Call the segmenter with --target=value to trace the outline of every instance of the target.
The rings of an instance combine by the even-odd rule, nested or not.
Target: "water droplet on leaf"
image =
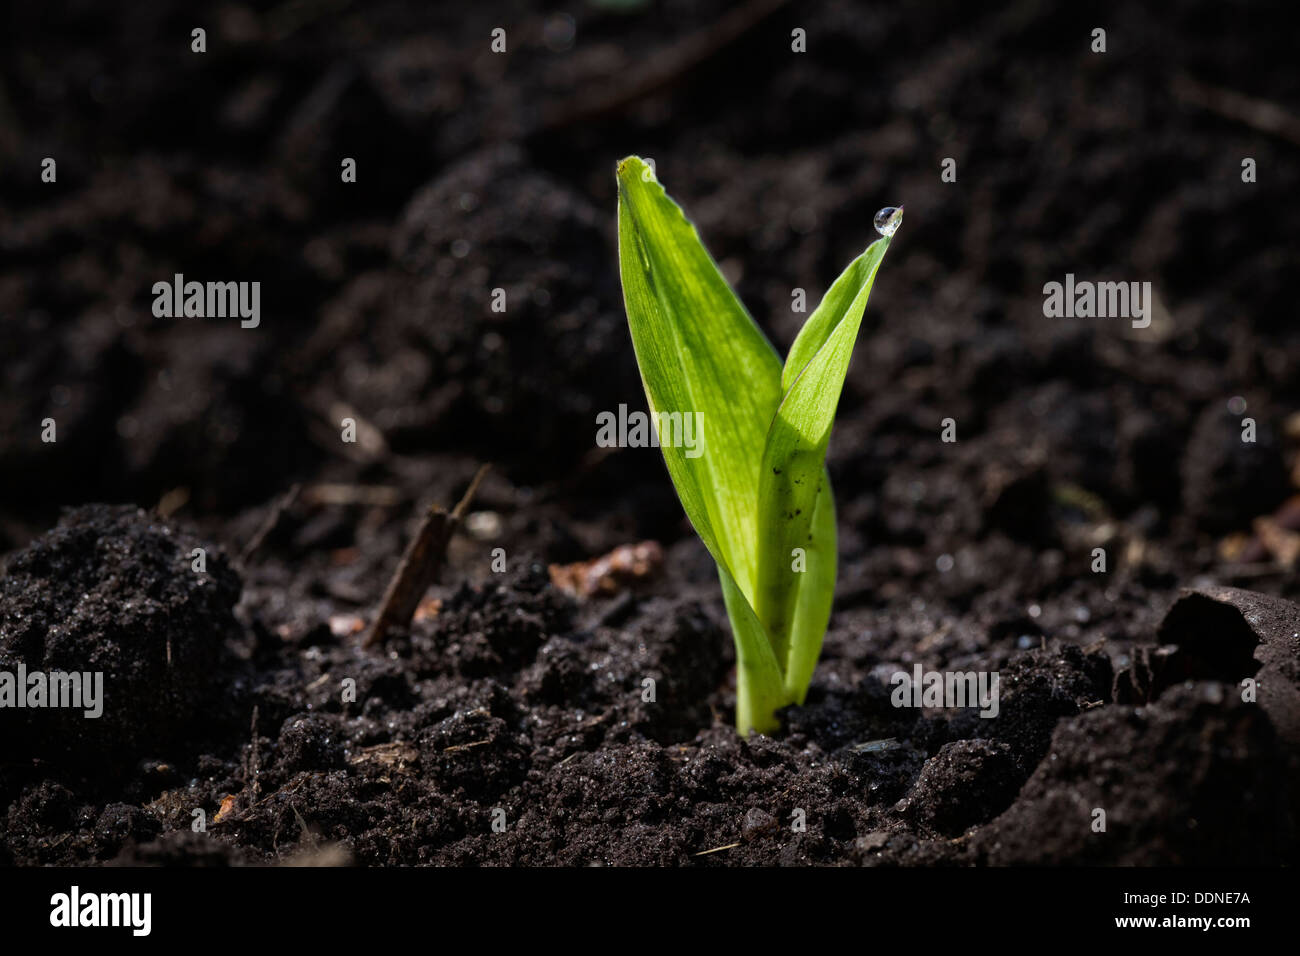
[[[901,223],[904,207],[884,207],[875,214],[874,221],[875,228],[882,236],[890,237],[894,234]]]

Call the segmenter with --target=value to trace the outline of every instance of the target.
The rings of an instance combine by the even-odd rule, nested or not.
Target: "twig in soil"
[[[362,645],[368,648],[380,643],[393,626],[408,627],[425,591],[438,577],[451,536],[464,517],[479,486],[490,466],[485,464],[479,468],[461,500],[450,513],[436,506],[429,510],[401,560],[383,598],[381,609]]]
[[[491,743],[492,739],[484,739],[445,747],[442,752],[445,753],[456,752],[470,749],[476,747],[486,745]]]
[[[252,747],[247,776],[252,797],[256,800],[260,791],[260,782],[258,778],[260,770],[260,755],[258,730],[259,714],[259,707],[254,704],[251,720],[251,727]]]
[[[1227,119],[1239,122],[1258,131],[1284,139],[1300,146],[1300,119],[1271,102],[1244,95],[1235,91],[1205,84],[1184,73],[1175,77],[1173,87],[1176,97],[1184,102],[1201,108]]]
[[[570,109],[543,118],[541,129],[545,133],[577,125],[586,124],[625,112],[632,104],[670,87],[736,41],[786,5],[790,0],[750,0],[744,4],[730,10],[707,29],[691,35],[648,59],[649,64],[627,82],[580,102]]]
[[[251,558],[261,547],[267,538],[277,527],[283,515],[296,501],[302,489],[301,484],[295,483],[272,507],[255,533],[243,550],[240,557],[240,563],[246,565]]]
[[[732,844],[717,847],[707,850],[698,852],[693,855],[698,856],[707,855],[735,848],[741,846],[740,841]]]

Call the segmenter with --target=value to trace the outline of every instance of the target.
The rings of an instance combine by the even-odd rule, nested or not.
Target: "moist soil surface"
[[[1218,4],[1105,8],[824,3],[573,4],[565,16],[536,5],[221,5],[206,15],[207,53],[191,53],[187,5],[22,4],[10,12],[0,67],[0,550],[0,669],[103,671],[105,712],[0,709],[0,863],[7,864],[1012,864],[1294,864],[1300,749],[1300,337],[1293,320],[1300,81],[1281,3],[1240,16]],[[875,209],[905,201],[908,214],[876,283],[837,418],[828,462],[839,511],[840,569],[835,611],[806,703],[783,710],[781,731],[741,740],[733,730],[734,658],[714,566],[684,518],[656,448],[596,449],[596,413],[645,406],[616,277],[613,166],[629,152],[649,156],[758,322],[783,353],[800,326],[791,290],[819,294],[872,238]],[[404,549],[430,504],[453,505],[483,461],[493,465],[413,622],[369,649],[361,641]],[[178,273],[200,280],[262,282],[262,320],[155,318],[150,288]],[[1151,282],[1151,320],[1044,317],[1042,286],[1065,278]],[[999,708],[895,707],[892,675],[922,671],[998,673]],[[341,156],[357,159],[357,182],[340,182]],[[495,26],[507,28],[507,54],[489,50]],[[45,156],[57,159],[57,181],[39,182]],[[1095,26],[1107,29],[1107,53],[1090,50]]]

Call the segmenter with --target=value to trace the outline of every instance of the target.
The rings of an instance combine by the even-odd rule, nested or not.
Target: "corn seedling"
[[[769,732],[778,728],[777,710],[804,701],[829,620],[836,576],[836,523],[833,497],[824,462],[835,412],[875,274],[902,216],[902,208],[881,210],[874,223],[882,236],[847,266],[802,327],[784,363],[729,286],[680,208],[668,197],[647,162],[632,156],[617,164],[620,273],[629,327],[658,442],[686,514],[716,563],[737,654],[737,730]],[[690,450],[675,442],[663,424],[693,415],[704,431]]]

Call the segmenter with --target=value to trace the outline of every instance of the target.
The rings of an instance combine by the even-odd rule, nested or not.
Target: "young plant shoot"
[[[619,258],[626,313],[644,388],[667,467],[687,516],[716,563],[737,653],[737,730],[770,732],[778,728],[777,710],[804,700],[829,620],[836,574],[836,527],[833,497],[824,462],[835,411],[875,274],[902,217],[902,208],[881,210],[874,223],[881,235],[837,278],[797,335],[784,364],[718,270],[693,227],[641,158],[629,157],[617,164]],[[689,455],[667,425],[697,412],[702,428]]]

